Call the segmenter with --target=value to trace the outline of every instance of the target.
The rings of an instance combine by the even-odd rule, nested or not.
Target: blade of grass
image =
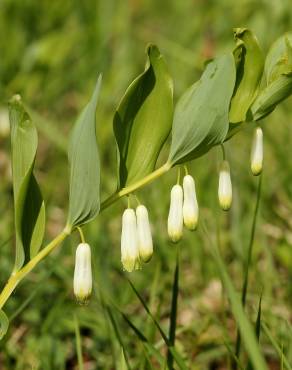
[[[125,346],[117,324],[111,309],[108,305],[104,304],[104,306],[108,315],[110,321],[117,339],[119,343],[122,350],[123,356],[127,366],[127,369],[130,369],[130,366],[126,350],[125,351]]]
[[[123,348],[122,346],[121,348],[120,359],[119,361],[118,370],[127,370],[128,368],[128,366],[126,362],[125,355]]]
[[[252,363],[257,370],[267,370],[267,366],[256,339],[254,331],[251,324],[246,315],[243,308],[241,300],[240,300],[231,280],[224,262],[219,251],[218,245],[211,239],[203,221],[202,223],[203,229],[205,234],[208,239],[209,245],[213,247],[210,250],[211,254],[217,266],[219,272],[228,297],[230,302],[232,312],[239,328],[241,336],[244,342],[247,351],[251,359]]]
[[[32,300],[38,293],[39,291],[43,286],[43,282],[48,280],[48,279],[51,275],[53,271],[53,267],[49,272],[45,274],[43,278],[40,280],[38,285],[24,301],[10,316],[9,319],[10,322],[16,318],[29,304]]]
[[[284,362],[283,349],[283,345],[282,343],[282,348],[281,349],[282,353],[281,360],[281,370],[284,370]]]
[[[256,335],[259,342],[260,339],[261,323],[261,308],[262,298],[262,294],[261,294],[259,302],[258,311],[256,322]]]
[[[146,337],[136,326],[128,317],[123,311],[121,311],[119,307],[108,297],[107,296],[107,300],[109,301],[108,305],[104,300],[104,306],[107,306],[110,310],[110,305],[119,313],[127,324],[132,330],[140,341],[142,343],[144,350],[151,354],[156,358],[160,365],[161,370],[164,366],[163,365],[165,361],[164,359],[156,348],[150,343]],[[105,296],[102,298],[105,299]]]
[[[153,313],[154,312],[156,299],[158,295],[157,292],[159,286],[160,280],[161,264],[157,263],[153,280],[150,291],[149,304],[150,309]],[[151,318],[147,315],[147,324],[146,322],[147,327],[146,331],[146,335],[149,341],[154,341],[155,337],[155,331],[156,329],[152,322]],[[143,357],[140,364],[139,363],[139,368],[144,369],[147,358]]]
[[[160,325],[156,319],[152,314],[143,298],[142,297],[136,289],[132,282],[128,279],[127,279],[136,296],[137,296],[142,305],[149,316],[150,317],[160,333],[160,334],[167,346],[170,346],[170,343],[166,335]]]
[[[140,301],[145,310],[152,320],[159,332],[166,345],[171,352],[174,359],[176,363],[179,367],[182,370],[188,370],[188,367],[186,366],[184,361],[180,354],[179,354],[173,346],[171,346],[170,342],[163,330],[158,322],[152,314],[144,300],[136,289],[135,287],[129,279],[127,279],[131,287],[136,295]]]
[[[143,350],[145,357],[145,365],[144,363],[143,367],[138,367],[141,369],[145,369],[145,366],[147,362],[148,367],[147,365],[146,369],[154,370],[154,368],[151,362],[151,361],[148,351],[146,350],[145,345],[143,346],[144,352]]]
[[[125,321],[135,334],[139,340],[143,343],[144,348],[150,353],[155,356],[160,365],[161,369],[163,367],[164,359],[159,352],[148,340],[143,334],[127,316],[126,314],[125,314],[120,310],[116,307],[115,307],[121,315]]]
[[[270,341],[272,345],[276,351],[279,356],[280,360],[282,358],[283,363],[287,370],[292,370],[292,367],[286,357],[284,353],[281,349],[277,342],[273,336],[270,330],[267,325],[263,322],[262,323],[262,327],[264,332]]]
[[[9,320],[10,322],[18,316],[29,304],[36,295],[37,295],[38,291],[39,290],[41,285],[39,285],[36,289],[31,292],[31,293],[17,309],[10,315]]]
[[[181,370],[189,370],[189,367],[186,366],[185,362],[181,356],[175,349],[174,347],[168,347],[168,348],[171,353],[173,358],[178,366]]]
[[[177,306],[179,287],[179,251],[177,248],[177,255],[173,281],[172,288],[172,294],[171,311],[170,316],[169,337],[169,342],[170,346],[174,347],[175,343],[176,328],[177,312]],[[169,369],[173,369],[173,356],[169,346],[168,348],[167,359],[167,364]]]
[[[262,180],[262,175],[260,175],[258,180],[257,189],[256,202],[254,211],[253,216],[251,231],[246,260],[244,270],[244,276],[241,299],[243,308],[245,307],[248,286],[249,270],[251,264],[254,241],[255,236],[256,224],[258,213],[260,200],[261,196]],[[241,345],[241,337],[239,327],[237,330],[235,349],[235,354],[238,359],[240,357]],[[232,367],[235,370],[237,369],[237,364],[233,362]]]
[[[241,369],[239,370],[244,370],[244,369],[239,360],[235,355],[230,345],[225,341],[224,340],[224,344],[227,349],[228,352],[230,356],[237,364],[237,366]]]
[[[257,316],[255,327],[255,331],[258,342],[259,342],[260,338],[261,324],[261,307],[262,299],[262,295],[261,293],[260,297]],[[250,359],[249,361],[246,370],[251,370],[253,369]],[[254,370],[256,370],[255,368]]]
[[[78,363],[79,370],[84,370],[83,361],[82,349],[80,332],[78,319],[76,314],[75,313],[74,318],[75,333],[76,343],[76,348]]]

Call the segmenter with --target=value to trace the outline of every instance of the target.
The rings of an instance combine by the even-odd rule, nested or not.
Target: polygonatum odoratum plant
[[[128,206],[122,215],[121,234],[121,268],[129,272],[143,268],[150,260],[155,248],[152,238],[148,209],[134,195],[137,190],[175,168],[179,173],[177,181],[170,191],[170,205],[166,226],[170,240],[176,244],[180,241],[184,227],[196,231],[199,219],[199,205],[196,195],[196,184],[188,168],[188,163],[203,155],[216,146],[222,146],[222,159],[218,173],[218,198],[220,207],[226,212],[232,205],[232,194],[231,169],[224,150],[224,142],[229,140],[243,128],[249,125],[254,125],[254,134],[252,139],[250,165],[252,174],[256,176],[261,173],[263,165],[263,130],[262,119],[273,112],[276,107],[292,93],[292,33],[285,34],[276,41],[265,56],[253,32],[244,28],[236,28],[234,32],[235,44],[234,49],[207,62],[199,80],[194,82],[174,104],[173,97],[173,79],[169,72],[166,60],[154,44],[147,46],[146,68],[127,88],[114,114],[113,127],[117,150],[118,166],[116,192],[102,202],[102,166],[96,137],[100,123],[98,113],[99,96],[103,81],[99,75],[90,100],[78,117],[72,132],[68,152],[70,175],[70,184],[67,222],[62,232],[47,245],[42,247],[46,220],[45,203],[34,172],[35,159],[38,143],[37,129],[19,95],[15,95],[9,103],[11,134],[11,155],[14,201],[15,235],[15,261],[13,270],[0,295],[1,337],[6,333],[8,320],[2,308],[20,281],[42,260],[76,230],[80,233],[81,242],[76,249],[76,256],[73,289],[77,300],[82,303],[88,300],[92,291],[91,249],[82,231],[82,226],[100,216],[103,210],[122,198],[128,195]],[[168,153],[166,162],[158,168],[156,164],[163,147]],[[134,210],[132,197],[138,205]],[[169,136],[170,146],[164,147]]]

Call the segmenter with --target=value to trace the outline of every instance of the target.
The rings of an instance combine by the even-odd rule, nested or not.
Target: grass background
[[[103,72],[103,86],[98,111],[98,139],[102,160],[102,199],[111,194],[116,187],[116,155],[112,129],[113,113],[128,84],[144,69],[145,49],[148,42],[156,43],[164,54],[174,79],[176,100],[189,85],[199,78],[205,60],[234,47],[232,28],[247,26],[255,32],[265,53],[276,38],[292,28],[291,1],[213,0],[155,1],[145,0],[117,1],[72,1],[0,0],[0,153],[0,281],[2,286],[8,277],[14,262],[14,237],[9,138],[7,127],[7,102],[13,94],[20,93],[32,112],[39,131],[39,146],[35,171],[47,204],[47,242],[59,232],[65,223],[68,200],[68,168],[66,151],[68,136],[76,117],[89,98],[98,73]],[[145,359],[147,352],[115,307],[120,309],[164,356],[165,349],[159,335],[127,281],[120,265],[120,240],[121,216],[126,203],[122,200],[106,211],[84,229],[93,250],[94,294],[88,307],[80,307],[73,301],[72,286],[75,247],[79,241],[75,234],[30,274],[7,303],[5,310],[11,321],[8,334],[0,344],[0,369],[77,369],[76,322],[80,330],[83,354],[84,369],[124,369],[120,338],[133,369],[151,368]],[[265,138],[265,163],[262,194],[247,301],[249,317],[255,322],[259,297],[262,292],[262,320],[267,330],[262,330],[261,347],[271,369],[285,368],[275,347],[275,341],[292,364],[292,329],[291,325],[292,269],[292,173],[291,154],[292,138],[291,121],[291,97],[263,122]],[[180,255],[180,284],[178,302],[176,348],[190,369],[228,369],[230,358],[227,347],[234,344],[236,326],[214,262],[210,256],[208,241],[200,228],[196,233],[186,232],[178,247]],[[202,219],[206,221],[212,239],[220,229],[220,248],[235,286],[240,292],[243,276],[242,266],[247,250],[256,196],[257,179],[252,177],[249,167],[249,158],[252,130],[248,128],[225,145],[231,165],[235,201],[229,214],[221,213],[217,203],[217,166],[222,154],[216,149],[191,164],[190,171],[196,180]],[[152,223],[155,248],[153,259],[143,270],[128,275],[155,315],[164,330],[168,331],[173,278],[177,249],[167,241],[166,224],[169,202],[169,191],[177,178],[174,170],[138,193],[140,200],[148,207]],[[153,368],[161,368],[153,355],[151,359]],[[111,302],[109,311],[103,301]],[[160,160],[166,157],[167,147]]]

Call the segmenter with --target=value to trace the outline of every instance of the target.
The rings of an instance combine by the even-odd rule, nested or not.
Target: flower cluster
[[[122,218],[121,249],[121,260],[124,270],[130,272],[136,269],[140,269],[142,262],[146,263],[150,261],[153,253],[153,243],[147,208],[143,205],[139,204],[135,210],[129,207],[124,212]],[[187,174],[184,176],[182,187],[179,183],[172,187],[170,197],[170,205],[168,217],[168,234],[171,241],[175,243],[181,240],[184,226],[191,231],[197,228],[199,216],[199,208],[197,200],[195,181],[191,175]],[[81,303],[86,303],[92,290],[91,251],[88,243],[80,243],[76,250],[76,254],[74,276],[74,293],[77,299]],[[219,173],[218,192],[218,196],[220,207],[225,211],[230,209],[232,201],[232,186],[229,163],[225,158],[220,165]],[[251,170],[253,175],[257,176],[261,173],[263,166],[263,133],[261,128],[257,127],[254,132],[251,151]]]
[[[192,176],[186,175],[183,180],[183,187],[178,184],[174,185],[171,191],[170,200],[170,205],[168,219],[168,233],[169,237],[172,242],[176,243],[182,238],[183,228],[184,224],[189,230],[195,230],[197,226],[199,214],[199,209],[196,195],[195,182]]]
[[[136,209],[136,213],[132,208],[128,208],[124,211],[122,219],[121,251],[121,260],[123,267],[126,271],[130,272],[141,267],[141,262],[147,262],[151,259],[153,252],[153,245],[150,225],[147,208],[143,205],[139,205]]]

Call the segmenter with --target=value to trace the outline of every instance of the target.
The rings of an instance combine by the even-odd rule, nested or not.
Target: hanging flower
[[[262,171],[263,165],[263,132],[261,128],[257,127],[254,132],[253,140],[252,144],[251,153],[251,170],[254,176],[258,176]]]
[[[183,190],[184,194],[183,207],[183,215],[184,225],[190,230],[195,230],[197,226],[198,221],[199,211],[196,195],[195,184],[195,182],[192,176],[188,175],[186,175],[183,180]]]
[[[221,164],[220,168],[219,179],[218,193],[219,203],[221,208],[226,211],[230,209],[232,201],[232,186],[230,174],[230,169],[228,161],[224,160]]]
[[[131,272],[135,269],[140,269],[139,256],[138,244],[137,231],[137,225],[135,211],[129,208],[124,211],[122,219],[122,224],[121,247],[121,260],[123,267],[126,271]]]
[[[90,296],[92,291],[92,281],[91,258],[91,250],[89,244],[85,243],[80,243],[76,250],[75,262],[74,277],[74,283],[73,281],[74,289],[74,293],[77,300],[81,303],[86,303]]]
[[[151,259],[153,252],[153,245],[150,225],[149,221],[147,208],[143,205],[139,205],[136,209],[137,224],[138,244],[139,255],[141,259],[143,262],[147,262]]]
[[[172,188],[171,193],[170,206],[168,218],[168,234],[171,241],[175,243],[179,241],[182,237],[183,227],[183,190],[181,186],[177,184]]]

